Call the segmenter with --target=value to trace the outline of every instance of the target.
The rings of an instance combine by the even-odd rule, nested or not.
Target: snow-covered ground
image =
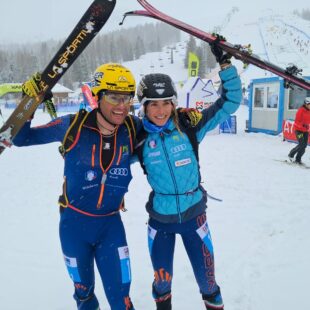
[[[309,223],[310,213],[309,170],[283,164],[272,159],[284,158],[293,144],[282,142],[281,137],[261,134],[244,133],[248,110],[243,106],[237,111],[238,135],[223,134],[207,136],[201,145],[200,152],[202,179],[210,194],[222,198],[223,202],[208,201],[208,220],[212,233],[215,250],[217,280],[221,286],[227,310],[273,310],[310,309],[310,302],[307,295],[310,284],[310,228]],[[63,163],[57,149],[58,144],[23,148],[13,148],[5,151],[1,156],[0,165],[1,176],[0,181],[1,194],[0,221],[0,271],[1,287],[0,291],[1,309],[8,310],[24,309],[29,310],[63,310],[76,309],[72,297],[73,289],[64,264],[58,238],[58,215],[57,198],[61,191]],[[147,248],[146,222],[147,216],[144,206],[148,196],[149,188],[138,164],[132,167],[134,177],[126,198],[127,212],[122,215],[126,228],[130,249],[133,279],[131,293],[136,309],[147,310],[154,309],[151,293],[152,270]],[[176,245],[173,290],[173,304],[175,310],[203,309],[201,298],[187,257],[179,238]],[[98,274],[96,291],[100,299],[103,310],[108,309]],[[38,111],[33,123],[43,123],[49,118]],[[303,160],[310,165],[310,153],[308,148]]]

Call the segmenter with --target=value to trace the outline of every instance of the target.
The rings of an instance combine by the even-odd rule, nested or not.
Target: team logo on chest
[[[112,168],[109,172],[111,175],[116,176],[127,176],[129,172],[127,168]]]
[[[97,174],[95,171],[91,170],[90,170],[86,172],[85,175],[85,179],[88,181],[93,181],[95,178],[96,180]]]
[[[107,142],[104,142],[103,145],[103,150],[110,150],[111,148],[111,144]]]
[[[123,145],[121,149],[122,151],[122,155],[129,155],[129,149],[128,145]]]
[[[176,153],[186,150],[186,145],[184,144],[179,145],[175,146],[170,149],[171,153],[175,154]]]
[[[156,148],[157,145],[155,140],[152,140],[148,142],[148,146],[152,149]]]

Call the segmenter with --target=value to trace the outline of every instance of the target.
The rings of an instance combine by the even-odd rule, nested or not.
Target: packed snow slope
[[[223,29],[223,33],[231,43],[251,44],[253,53],[283,68],[288,66],[294,64],[303,69],[302,76],[310,76],[310,22],[292,14],[281,14],[273,10],[258,11],[255,19],[253,16],[245,16],[241,8],[240,11],[233,13],[228,23]],[[246,85],[254,78],[273,76],[273,74],[250,65],[241,75],[243,80]],[[241,62],[237,61],[240,72],[242,68]]]
[[[310,76],[310,22],[290,13],[280,13],[272,9],[258,10],[256,15],[248,14],[242,7],[238,7],[238,9],[226,15],[219,24],[220,31],[230,43],[246,45],[251,43],[251,48],[256,55],[283,68],[287,67],[294,64],[303,69],[302,76]],[[137,69],[136,76],[141,76],[147,73],[159,71],[165,73],[170,74],[175,81],[184,82],[187,78],[188,71],[183,68],[186,45],[187,35],[182,36],[185,41],[166,47],[160,52],[143,55],[140,59],[126,64],[138,63],[138,66],[134,65],[134,70]],[[247,86],[252,79],[273,76],[275,76],[271,73],[251,65],[249,65],[244,71],[242,62],[234,59],[233,62],[238,68],[244,85]],[[212,28],[207,20],[197,22],[196,19],[193,25],[203,30],[211,32]],[[214,70],[206,76],[216,81],[218,80],[217,70]],[[171,48],[174,48],[173,53],[173,62],[178,65],[171,64]],[[186,18],[184,22],[191,23],[190,18]],[[177,70],[170,70],[177,67]],[[200,44],[199,39],[196,44]]]

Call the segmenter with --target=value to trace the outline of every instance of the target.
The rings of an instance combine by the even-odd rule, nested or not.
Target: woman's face
[[[170,117],[174,108],[173,104],[172,104],[171,100],[160,100],[156,101],[152,101],[147,104],[146,111],[146,115],[151,122],[158,126],[162,126],[166,124]]]

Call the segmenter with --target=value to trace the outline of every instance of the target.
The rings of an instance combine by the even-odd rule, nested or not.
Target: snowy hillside
[[[247,18],[242,10],[233,14],[230,20],[224,27],[222,32],[231,43],[251,44],[254,53],[262,58],[267,60],[283,68],[285,68],[291,64],[294,64],[303,69],[302,75],[306,76],[310,75],[310,22],[291,14],[282,15],[275,11],[271,10],[258,11],[255,19],[251,15]],[[273,76],[268,72],[251,65],[240,75],[246,85],[254,78]],[[242,71],[242,64],[238,61],[236,61],[240,71]]]
[[[184,82],[187,78],[188,72],[184,67],[184,63],[186,48],[186,42],[180,42],[172,46],[167,46],[160,52],[149,53],[142,56],[137,60],[128,62],[124,62],[124,65],[129,67],[132,71],[138,81],[144,75],[150,73],[164,73],[170,75],[173,80],[177,82]],[[173,49],[172,62],[171,59],[171,49]]]
[[[310,75],[310,22],[302,19],[292,14],[282,15],[270,9],[257,12],[256,16],[247,16],[242,8],[223,21],[221,32],[229,42],[237,44],[246,44],[250,43],[255,54],[281,67],[285,68],[290,65],[294,64],[303,69],[302,75],[306,76]],[[173,78],[176,82],[187,80],[187,71],[183,67],[186,42],[183,41],[173,46],[166,47],[162,52],[144,55],[141,59],[130,63],[137,63],[139,66],[133,65],[133,69],[137,77],[152,72],[161,72],[171,74]],[[273,76],[273,74],[251,65],[245,70],[243,70],[243,65],[240,61],[234,60],[233,62],[237,66],[244,84],[248,85],[251,79],[269,76]],[[215,81],[218,80],[217,69],[207,76]],[[174,70],[172,70],[171,61],[171,47],[175,47],[173,54],[173,59],[177,66],[173,65]],[[209,25],[205,27],[201,23],[200,28],[209,31]],[[186,34],[183,38],[187,39]]]

